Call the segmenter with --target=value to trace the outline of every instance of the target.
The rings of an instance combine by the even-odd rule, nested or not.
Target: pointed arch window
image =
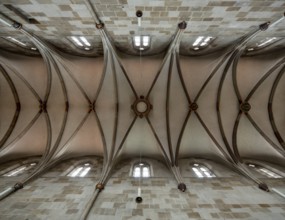
[[[209,178],[216,177],[214,173],[209,170],[206,166],[196,163],[195,162],[192,166],[192,169],[196,176],[200,178]]]
[[[256,171],[261,174],[269,178],[282,178],[282,176],[262,166],[255,164],[249,163],[248,166]]]
[[[82,164],[74,168],[67,176],[72,177],[85,177],[87,174],[91,169],[91,164],[89,163],[86,163]]]
[[[4,174],[3,176],[11,177],[12,176],[18,176],[31,169],[38,163],[35,162],[31,162],[33,163],[29,163],[19,166],[16,168]]]
[[[133,39],[133,44],[134,48],[142,51],[150,48],[150,43],[151,39],[150,36],[144,35],[143,36],[137,35],[139,36],[134,36]]]
[[[149,164],[144,162],[139,162],[141,163],[136,163],[133,168],[132,176],[136,178],[140,178],[141,177],[146,178],[150,177],[150,166]]]

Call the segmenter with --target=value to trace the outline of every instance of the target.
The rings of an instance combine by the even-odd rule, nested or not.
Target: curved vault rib
[[[120,145],[119,144],[119,148],[114,158],[118,157],[118,154],[123,146],[123,144],[125,140],[127,137],[127,136],[131,129],[137,117],[135,117],[129,128],[122,141]],[[124,73],[124,67],[123,69],[120,63],[119,63],[122,70]],[[156,138],[157,140],[157,135]],[[153,132],[153,129],[152,130]]]
[[[222,58],[220,61],[214,68],[202,86],[195,97],[193,102],[196,103],[198,100],[200,96],[210,81],[214,76],[220,68],[228,58],[231,54],[231,52],[227,52]]]
[[[111,67],[114,79],[115,99],[116,105],[115,114],[115,118],[113,134],[112,139],[111,149],[109,157],[110,159],[109,163],[111,163],[111,161],[113,158],[114,153],[116,144],[117,135],[118,129],[119,111],[119,93],[118,86],[117,73],[115,67],[113,54],[109,54],[111,55]]]
[[[47,71],[47,86],[45,94],[43,101],[45,103],[47,103],[51,91],[52,77],[51,69],[51,65],[48,59],[44,53],[45,52],[41,52],[41,54],[46,65]]]
[[[21,181],[24,184],[28,183],[30,181],[45,169],[45,166],[49,165],[47,164],[46,163],[46,158],[50,149],[51,145],[52,137],[52,131],[50,119],[49,115],[47,111],[44,111],[43,114],[44,114],[47,128],[47,140],[46,144],[45,151],[42,156],[41,160],[40,160],[38,165],[36,169],[32,171],[32,173],[27,177]]]
[[[123,147],[123,145],[128,136],[128,135],[130,132],[133,126],[134,125],[137,118],[137,116],[135,116],[132,121],[123,138],[120,144],[119,145],[117,150],[114,156],[114,160],[115,159],[119,156],[119,154],[121,151]]]
[[[44,99],[43,100],[44,103],[47,103],[51,90],[52,74],[51,65],[50,61],[48,57],[48,51],[49,50],[45,49],[49,47],[39,38],[35,35],[30,34],[29,31],[25,30],[23,27],[19,30],[30,39],[39,50],[40,53],[43,59],[47,69],[47,85]]]
[[[41,162],[44,162],[46,157],[47,156],[49,152],[51,147],[52,135],[52,130],[50,118],[49,114],[46,110],[44,113],[47,129],[47,142],[44,154],[43,155],[43,161]]]
[[[162,143],[161,143],[157,134],[155,131],[154,127],[153,127],[151,122],[149,118],[147,116],[146,119],[149,125],[154,136],[157,141],[158,145],[159,144],[161,152],[162,152],[162,155],[169,166],[171,166],[171,162],[168,157],[167,154],[164,149]]]
[[[122,70],[123,74],[125,77],[128,83],[131,88],[132,91],[136,98],[138,98],[137,92],[136,91],[131,81],[128,76],[124,67],[120,61],[119,57],[116,52],[109,38],[105,32],[105,31],[100,32],[102,33],[102,37],[104,37],[106,45],[110,51],[113,56],[114,56],[113,59],[117,61],[119,65],[121,70]]]
[[[112,159],[114,159],[114,154],[118,155],[117,154],[118,150],[116,152],[116,143],[117,139],[118,131],[119,109],[120,108],[119,103],[119,94],[118,81],[117,77],[119,77],[115,67],[115,63],[116,61],[119,66],[119,67],[128,83],[132,91],[136,98],[138,98],[138,96],[128,76],[124,67],[121,63],[118,56],[115,51],[112,44],[111,44],[110,40],[106,34],[105,31],[100,29],[100,31],[103,43],[105,50],[110,52],[110,54],[106,53],[106,57],[110,56],[111,58],[109,62],[111,62],[111,67],[114,79],[115,99],[116,104],[114,128],[111,147],[108,157],[109,164],[112,163]],[[105,60],[105,64],[106,64],[104,68],[105,72],[106,73],[106,66],[108,65],[107,60]],[[100,87],[100,91],[101,90],[104,83],[102,80]],[[130,124],[132,128],[132,125],[134,121]],[[99,96],[100,92],[96,95]],[[104,75],[104,79],[106,75],[105,73]],[[95,103],[97,101],[96,97]],[[128,130],[127,133],[129,132]]]
[[[46,64],[47,68],[48,76],[46,93],[45,95],[44,102],[45,108],[44,106],[44,111],[46,111],[46,102],[47,104],[48,100],[51,90],[51,83],[52,72],[51,67],[53,67],[56,72],[60,82],[61,88],[63,92],[65,104],[66,106],[63,118],[61,127],[57,138],[54,145],[49,144],[49,146],[46,150],[42,157],[41,164],[41,165],[47,163],[50,159],[58,146],[61,139],[63,135],[65,129],[68,113],[68,98],[66,86],[58,66],[52,55],[52,49],[50,49],[48,45],[47,45],[39,38],[35,35],[30,34],[29,31],[28,31],[21,27],[20,30],[23,34],[27,36],[38,48]],[[41,169],[41,166],[37,166],[36,172]],[[51,130],[51,125],[49,129],[48,127],[48,131]],[[48,117],[49,118],[48,113],[46,112]],[[49,123],[47,124],[50,124],[50,119],[49,119]]]
[[[245,98],[245,102],[248,102],[252,96],[259,87],[270,75],[271,74],[279,67],[283,64],[285,63],[285,58],[282,59],[275,64],[268,72],[263,75],[261,79],[257,82],[253,88],[249,93],[247,97]]]
[[[247,42],[253,38],[259,33],[263,30],[267,30],[269,24],[268,22],[261,25],[255,30],[244,36],[242,40],[237,44],[232,47],[232,51],[230,53],[231,55],[227,62],[227,63],[223,71],[220,82],[218,88],[217,98],[216,105],[218,121],[219,126],[223,141],[229,154],[235,163],[237,163],[238,159],[232,150],[228,141],[226,135],[224,131],[221,114],[220,109],[220,102],[223,84],[226,77],[227,73],[235,59],[240,56],[240,54],[243,50]]]
[[[223,129],[222,121],[220,113],[220,102],[222,86],[228,71],[234,59],[235,60],[241,53],[243,48],[247,42],[260,32],[260,28],[244,36],[242,40],[235,44],[226,51],[224,56],[222,57],[220,61],[212,71],[206,80],[197,94],[194,100],[194,104],[195,103],[199,100],[198,99],[210,81],[223,64],[227,61],[227,63],[222,74],[222,76],[219,84],[217,97],[216,106],[219,126],[222,138],[230,157],[233,162],[237,162],[237,159],[236,159],[234,154],[231,149],[230,146]],[[204,126],[205,124],[203,122],[202,126],[205,128]],[[199,119],[200,123],[202,122]],[[197,118],[201,119],[200,117]]]
[[[28,38],[32,40],[34,44],[38,47],[41,54],[46,65],[47,71],[47,85],[45,94],[44,99],[45,100],[40,103],[43,104],[43,109],[40,110],[40,112],[44,111],[45,119],[47,126],[47,143],[45,149],[45,151],[37,167],[30,176],[26,178],[27,179],[22,182],[24,183],[32,179],[45,163],[45,160],[51,146],[51,128],[50,119],[45,107],[48,100],[51,89],[51,81],[52,81],[51,77],[52,77],[51,65],[50,61],[46,55],[46,51],[45,46],[36,36],[32,35],[27,31],[22,28],[21,27],[20,31],[25,34]]]
[[[68,116],[68,112],[67,107],[64,112],[63,120],[62,121],[60,130],[55,142],[51,149],[46,156],[45,160],[50,160],[54,154],[59,145],[64,133],[65,129]]]
[[[113,148],[113,139],[115,134],[116,114],[117,111],[115,111],[115,117],[112,111],[106,111],[114,108],[118,108],[118,105],[114,104],[119,102],[116,99],[116,94],[119,92],[115,91],[116,83],[114,78],[115,72],[112,62],[113,62],[112,54],[106,42],[107,39],[103,38],[102,34],[101,32],[104,30],[100,30],[103,43],[104,51],[104,63],[103,72],[93,105],[98,118],[98,121],[100,121],[100,125],[104,147],[105,156],[104,157],[104,163],[108,166],[112,158],[110,154],[111,148]],[[103,95],[107,95],[110,94],[111,98],[106,99],[107,103],[108,104],[104,103]],[[110,118],[109,123],[104,122]],[[101,101],[103,101],[103,105],[100,105]],[[100,119],[100,115],[102,115],[102,120]],[[106,119],[106,114],[108,114],[107,117],[108,119]],[[106,124],[111,124],[107,127]],[[108,88],[110,88],[109,90],[108,92]]]
[[[119,98],[117,81],[116,76],[116,72],[114,66],[114,60],[116,60],[127,81],[129,86],[130,86],[132,91],[136,98],[138,98],[138,96],[128,76],[124,67],[121,63],[109,38],[105,32],[104,26],[99,19],[97,15],[93,6],[90,1],[86,0],[85,3],[87,4],[88,8],[92,15],[96,24],[96,26],[100,33],[103,44],[104,50],[110,52],[112,69],[113,69],[113,73],[115,78],[115,86],[116,94],[115,94],[117,98],[116,101],[116,111],[114,128],[110,155],[108,155],[108,159],[110,162],[112,161],[116,146],[116,138],[118,134],[117,134],[119,115]],[[123,139],[122,145],[135,120],[134,119]],[[106,72],[107,61],[109,60],[105,59],[104,60],[104,61],[106,65],[104,65],[104,71]],[[94,102],[95,104],[100,93],[99,91],[96,95],[96,98]],[[98,91],[102,89],[103,83],[104,83],[102,78],[100,89]],[[105,54],[106,54],[105,58],[109,56],[106,52]],[[108,154],[107,148],[107,144],[106,146],[106,150]],[[104,73],[104,79],[105,77],[106,73],[105,75]]]
[[[56,72],[60,82],[61,88],[63,92],[64,98],[65,104],[66,102],[66,107],[65,109],[63,118],[60,130],[58,135],[54,144],[49,152],[46,153],[48,154],[44,156],[44,161],[46,162],[51,159],[51,158],[56,150],[62,138],[66,125],[68,114],[68,98],[66,86],[62,76],[60,72],[60,70],[56,62],[53,57],[49,51],[49,50],[48,46],[47,48],[44,48],[46,56],[48,60],[49,63],[50,61],[52,65]]]
[[[32,93],[38,101],[40,104],[42,101],[42,100],[39,95],[36,91],[26,79],[17,71],[15,71],[17,70],[11,67],[12,66],[4,65],[9,69],[10,69],[11,72],[21,80]]]
[[[95,110],[94,109],[94,113],[96,121],[98,125],[99,131],[100,132],[103,146],[104,156],[104,164],[102,165],[106,165],[106,164],[108,160],[108,154],[106,144],[105,135],[104,135],[100,120]]]
[[[231,51],[228,51],[222,58],[210,74],[196,96],[194,102],[196,102],[200,96],[207,85],[215,74],[226,60],[231,53]],[[199,121],[202,125],[212,140],[215,144],[219,151],[223,154],[225,158],[222,158],[224,161],[226,157],[226,160],[231,161],[231,157],[225,152],[211,133],[204,122],[203,121],[197,111],[194,111]],[[192,110],[190,109],[187,115],[180,133],[180,136],[178,140],[176,152],[176,164],[178,163],[177,160],[179,153],[180,145],[184,131],[186,125],[190,116]],[[178,73],[184,90],[184,91],[187,96],[188,101],[190,106],[191,103],[189,94],[185,85],[181,69],[179,60],[177,55],[178,62],[177,60]]]
[[[284,140],[281,135],[276,125],[273,112],[273,108],[272,106],[275,93],[278,85],[281,80],[282,76],[284,75],[285,69],[285,64],[278,74],[275,80],[274,81],[270,94],[268,102],[268,113],[272,129],[273,129],[274,133],[280,144],[283,148],[285,151],[285,145]]]
[[[238,87],[237,80],[237,71],[238,63],[242,54],[244,51],[245,50],[241,50],[234,60],[232,66],[232,76],[234,77],[232,77],[234,89],[239,103],[241,104],[243,101]]]
[[[190,116],[191,112],[191,108],[189,109],[191,103],[191,99],[188,93],[182,74],[179,57],[179,50],[181,34],[180,37],[177,41],[177,43],[175,46],[176,50],[172,52],[170,59],[167,82],[166,101],[166,124],[167,132],[168,146],[170,153],[172,164],[172,166],[178,166],[179,152],[181,141],[187,121]],[[179,172],[175,167],[174,172]],[[178,173],[174,173],[180,178]],[[182,97],[178,99],[176,96]],[[179,182],[183,182],[181,178]],[[175,108],[172,107],[175,106]]]
[[[19,97],[18,93],[14,84],[12,80],[1,64],[0,66],[0,71],[8,83],[13,95],[16,106],[15,112],[13,116],[13,118],[10,124],[8,129],[1,140],[0,141],[0,151],[12,133],[15,127],[18,120],[21,108]]]
[[[95,99],[94,97],[93,105],[95,105],[99,94],[103,85],[104,80],[106,73],[107,66],[108,62],[109,52],[107,48],[105,47],[107,46],[104,46],[104,60],[103,69],[102,73],[103,73],[101,77],[100,82],[98,86],[98,88],[95,94]],[[105,44],[104,42],[103,45],[105,45]]]
[[[240,119],[242,115],[243,111],[240,110],[235,121],[232,137],[232,141],[234,153],[239,160],[241,162],[242,162],[242,158],[240,156],[238,148],[237,139],[238,126],[239,126]],[[247,103],[254,93],[259,87],[267,78],[270,74],[274,72],[280,65],[284,63],[285,59],[283,59],[278,62],[265,74],[263,76],[255,85],[248,95],[245,100],[245,103]],[[232,67],[233,83],[236,95],[240,104],[243,103],[242,97],[241,97],[237,83],[237,69],[239,58],[243,51],[241,51],[238,56],[234,59]],[[252,117],[251,117],[249,113],[245,112],[245,114],[254,127],[265,140],[276,150],[280,153],[284,155],[284,152],[280,151],[279,147],[268,137],[254,121]]]
[[[30,179],[44,172],[54,165],[55,164],[68,158],[66,155],[62,154],[56,158],[52,157],[47,161],[41,161],[41,165],[39,169],[35,170],[34,171],[32,176],[28,177],[29,178],[25,180],[26,182],[30,181]],[[77,134],[78,132],[87,120],[90,115],[91,111],[92,110],[88,111],[81,121],[72,134],[62,147],[59,149],[53,154],[51,155],[55,156],[62,151],[66,150],[68,147],[67,145],[72,141]],[[49,146],[51,142],[52,141],[49,141]],[[51,133],[51,129],[50,129],[50,133]],[[51,126],[49,126],[50,128],[51,128]],[[48,154],[49,153],[45,154],[48,155]]]
[[[172,163],[172,167],[175,164],[173,152],[173,148],[171,139],[170,124],[169,108],[170,90],[171,77],[172,73],[173,64],[174,54],[172,53],[170,58],[170,62],[168,70],[167,84],[166,99],[166,126],[167,134],[168,146],[170,157]]]
[[[101,122],[100,123],[100,125],[102,133],[102,139],[104,139],[104,150],[107,157],[103,158],[107,166],[109,166],[113,158],[117,133],[118,121],[119,102],[118,97],[119,97],[118,92],[118,87],[117,76],[115,67],[113,54],[108,52],[110,49],[107,44],[107,39],[103,39],[103,42],[105,53],[108,58],[107,60],[104,60],[104,70],[99,87],[96,99],[95,99],[94,103],[98,104],[97,103],[100,98],[100,95],[102,91],[104,86],[107,82],[106,80],[111,80],[112,84],[112,89],[114,90],[111,92],[115,94],[111,96],[114,98],[112,105],[114,104],[115,110],[114,119],[113,117],[112,125],[112,129],[110,137],[110,141],[109,145],[106,141],[106,136],[105,136],[103,127],[104,127]],[[111,67],[108,71],[107,66]],[[98,115],[98,120],[100,121],[100,117]],[[97,108],[96,113],[96,115],[98,110]],[[108,76],[109,78],[106,77]]]
[[[42,112],[40,109],[38,112],[32,119],[28,124],[15,138],[5,145],[2,146],[0,150],[0,153],[11,146],[19,141],[30,129],[35,123],[41,114]]]
[[[165,117],[166,123],[166,128],[167,128],[166,132],[168,149],[170,158],[168,158],[168,155],[164,149],[163,145],[159,139],[159,135],[155,132],[155,129],[151,123],[149,117],[146,117],[147,121],[150,126],[152,131],[153,131],[154,135],[158,142],[160,147],[162,147],[162,151],[164,158],[166,155],[167,159],[167,163],[169,163],[170,167],[174,166],[175,164],[175,159],[172,147],[171,136],[170,128],[169,111],[169,105],[171,77],[173,70],[175,55],[178,52],[179,48],[179,44],[181,39],[182,33],[184,29],[182,29],[179,27],[180,28],[176,31],[175,36],[169,47],[167,51],[152,83],[147,93],[146,98],[147,99],[149,99],[149,97],[162,71],[165,67],[166,64],[168,64],[168,72],[166,84],[166,100],[165,104],[166,108],[165,107],[166,119]]]
[[[220,112],[219,107],[222,86],[227,71],[224,71],[219,86],[218,91],[217,108],[218,120],[221,133],[222,133],[223,139],[226,145],[227,149],[229,149],[229,146],[226,138],[224,132],[222,124]],[[256,35],[261,31],[266,31],[269,26],[270,22],[268,22],[263,24],[259,25],[259,30],[257,30],[248,36],[247,39],[245,38],[240,46],[241,47],[234,51],[237,51],[244,49],[245,43],[249,41],[248,40],[252,38]],[[235,157],[236,155],[240,161],[240,158],[238,153],[238,149],[236,144],[236,140],[237,130],[239,122],[242,112],[240,111],[235,122],[233,133],[233,139],[232,139],[234,147],[235,153]],[[254,181],[259,184],[259,188],[266,190],[267,189],[268,191],[268,188],[266,184],[260,183],[260,181],[251,176],[246,173],[248,173],[248,169],[241,166],[242,170],[241,171],[247,176]],[[237,85],[236,83],[235,92],[239,100],[241,100],[241,98],[238,89]],[[282,18],[276,21],[272,24],[272,26],[284,19],[284,15]],[[229,68],[230,65],[232,61],[230,59],[225,69]],[[266,78],[262,77],[265,79],[261,79],[260,85]],[[255,90],[255,86],[251,92],[253,94]],[[235,87],[235,76],[233,80],[234,85]],[[235,57],[234,59],[238,61]],[[246,115],[250,117],[247,113]],[[249,97],[248,99],[245,99],[248,101]],[[261,130],[258,132],[262,132]],[[258,87],[257,84],[256,87]]]
[[[178,165],[178,161],[180,148],[181,142],[185,129],[186,126],[190,116],[191,116],[191,109],[189,109],[185,118],[183,124],[179,133],[178,139],[177,141],[175,154],[174,159],[174,163],[177,167]],[[188,102],[188,105],[192,104],[191,103],[191,99],[189,93],[185,84],[185,80],[184,80],[181,68],[179,56],[179,52],[177,50],[176,52],[176,59],[177,69],[179,77],[181,83]]]
[[[237,142],[237,135],[239,123],[243,112],[240,110],[238,113],[238,114],[235,121],[232,135],[232,139],[233,151],[236,157],[237,159],[238,157],[239,162],[243,163],[242,162],[242,159],[239,153]]]
[[[71,72],[69,68],[66,66],[62,60],[59,61],[60,63],[68,74],[69,76],[73,81],[79,89],[88,103],[89,103],[89,105],[91,104],[91,100],[88,96],[86,92],[83,87],[82,87],[78,81]],[[60,59],[62,58],[60,57],[59,57]]]
[[[229,161],[232,162],[232,158],[229,155],[222,147],[215,138],[214,136],[208,128],[202,119],[197,111],[195,111],[195,113],[199,121],[211,139],[215,144],[216,147],[224,157],[225,158],[221,157],[224,161],[229,162]]]
[[[185,94],[189,105],[190,103],[191,105],[191,102],[190,93],[189,93],[185,84],[185,80],[184,80],[181,68],[179,56],[179,52],[176,51],[175,55],[177,67],[177,69],[180,80],[181,83]]]
[[[222,86],[225,79],[227,73],[234,60],[238,57],[239,57],[242,52],[242,48],[244,47],[247,42],[260,32],[260,28],[256,30],[255,30],[243,37],[243,39],[239,42],[235,44],[226,51],[224,56],[222,57],[220,61],[215,67],[210,74],[202,86],[194,99],[195,104],[198,100],[200,96],[210,81],[226,60],[228,60],[226,65],[222,74],[221,80],[218,89],[218,93],[217,97],[216,106],[218,118],[218,122],[221,134],[223,140],[230,157],[233,162],[237,162],[237,159],[236,159],[234,154],[231,149],[223,129],[222,121],[220,113],[220,101]],[[204,128],[205,130],[205,124],[203,123],[202,122],[200,117],[198,117],[200,122]],[[213,141],[212,137],[214,136],[210,135],[211,138]],[[207,128],[206,130],[209,135]]]
[[[177,141],[177,145],[175,155],[175,165],[178,166],[179,150],[180,152],[181,141],[183,137],[185,129],[186,126],[191,115],[191,112],[193,111],[189,110],[185,118],[184,122],[180,131],[179,136]]]
[[[165,55],[163,60],[158,71],[157,72],[155,77],[147,93],[146,98],[147,99],[148,99],[153,88],[162,71],[162,70],[164,67],[169,57],[172,53],[175,46],[178,41],[181,34],[181,30],[179,28],[176,32],[175,36],[171,44],[170,44],[166,54]]]
[[[285,151],[275,144],[260,128],[255,122],[252,117],[251,117],[249,113],[246,115],[249,120],[258,132],[270,145],[275,150],[280,154],[285,157]]]
[[[103,86],[104,80],[106,75],[108,62],[109,56],[109,51],[107,47],[106,48],[106,43],[104,39],[102,38],[104,50],[104,62],[102,74],[98,88],[96,92],[95,97],[93,102],[93,106],[95,106],[100,93]],[[103,130],[101,122],[95,109],[96,109],[95,107],[94,112],[95,116],[101,135],[103,145],[104,153],[104,165],[108,164],[109,158],[107,146],[105,135]]]
[[[232,79],[235,93],[237,97],[239,104],[243,103],[242,98],[238,87],[237,80],[237,69],[238,63],[242,54],[244,51],[245,50],[240,50],[236,56],[233,61],[232,68]],[[239,153],[237,142],[237,135],[239,123],[243,112],[240,110],[239,109],[234,125],[232,133],[232,141],[233,151],[235,155],[239,162],[242,162],[242,159]]]
[[[234,58],[237,56],[238,52],[239,51],[234,51],[228,61],[223,71],[220,82],[218,88],[218,90],[216,104],[217,113],[218,121],[219,126],[223,141],[229,154],[234,162],[237,163],[237,159],[234,154],[227,139],[226,135],[224,131],[221,114],[220,109],[220,104],[222,92],[222,89],[228,70],[229,69]]]
[[[258,29],[254,31],[253,32],[246,35],[243,38],[228,49],[225,51],[225,55],[222,57],[218,63],[214,68],[202,86],[194,99],[193,103],[194,102],[197,102],[200,96],[210,81],[221,67],[229,58],[234,52],[235,51],[239,50],[242,47],[251,39],[261,30]]]
[[[56,151],[55,151],[53,156],[55,156],[61,152],[63,152],[64,154],[64,152],[68,147],[68,145],[73,139],[77,134],[87,120],[87,119],[90,115],[91,111],[88,111],[75,129],[70,136],[62,146],[56,149]]]

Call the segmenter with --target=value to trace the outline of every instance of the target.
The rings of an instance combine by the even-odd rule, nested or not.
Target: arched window
[[[140,162],[140,163],[135,164],[133,168],[132,176],[136,178],[142,177],[145,178],[150,177],[150,165],[144,162]]]
[[[74,168],[67,176],[72,177],[82,177],[86,176],[86,174],[90,171],[91,167],[91,164],[89,163],[86,163],[82,164]]]
[[[248,164],[246,164],[250,167],[261,174],[267,177],[272,178],[281,178],[283,177],[278,174],[270,170],[259,165],[254,164],[250,163]]]
[[[16,168],[4,174],[3,176],[11,177],[12,176],[18,176],[29,170],[34,167],[37,163],[33,162],[31,163],[29,163],[19,166]]]
[[[207,167],[197,163],[194,163],[192,166],[192,170],[193,170],[197,177],[201,178],[205,178],[203,177],[209,178],[216,177]]]

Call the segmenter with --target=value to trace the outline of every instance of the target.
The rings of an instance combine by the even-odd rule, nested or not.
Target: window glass
[[[9,176],[7,177],[14,176],[18,176],[24,173],[24,172],[29,170],[34,167],[37,163],[33,162],[31,163],[29,163],[18,167],[4,174],[3,176]]]
[[[143,177],[145,178],[150,177],[150,167],[147,163],[143,163],[141,162],[139,163],[134,165],[133,172],[133,177],[139,178],[137,177]]]
[[[85,177],[87,174],[91,169],[91,165],[89,163],[85,163],[85,164],[82,165],[82,164],[77,167],[76,167],[66,176],[75,177]]]
[[[196,176],[200,178],[205,178],[203,177],[209,178],[216,177],[207,167],[196,163],[192,165],[192,169]]]
[[[259,165],[253,164],[249,164],[247,165],[261,174],[267,177],[272,178],[281,178],[283,177],[278,174],[270,170]]]

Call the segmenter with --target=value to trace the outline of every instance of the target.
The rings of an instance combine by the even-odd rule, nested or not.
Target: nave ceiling
[[[1,161],[33,156],[42,156],[44,163],[48,164],[63,159],[91,155],[103,156],[106,168],[120,157],[153,157],[166,162],[170,167],[178,164],[179,158],[195,157],[212,159],[236,167],[242,166],[247,159],[263,160],[284,165],[285,146],[284,111],[284,38],[283,1],[127,1],[123,0],[95,1],[42,1],[23,0],[21,1],[2,1],[0,7],[1,25],[0,32],[1,62],[0,135],[1,144],[0,155]],[[143,51],[135,50],[133,40],[134,35],[149,35],[151,40],[150,48]],[[70,36],[85,36],[91,45],[89,50],[80,49],[70,40]],[[195,50],[193,45],[198,36],[211,36],[215,39],[206,47]],[[28,23],[7,5],[11,5],[37,20],[37,24]],[[24,42],[37,50],[21,47],[7,40],[9,36]],[[262,40],[273,38],[274,42],[267,47],[257,48]],[[143,10],[142,27],[138,28],[136,10]]]

